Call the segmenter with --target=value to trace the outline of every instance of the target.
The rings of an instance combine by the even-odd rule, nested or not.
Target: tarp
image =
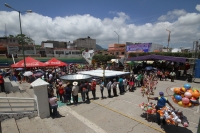
[[[105,70],[105,77],[112,77],[119,76],[123,75],[130,74],[130,72],[116,71],[109,70]],[[84,74],[93,76],[102,77],[103,77],[103,70],[91,70],[89,71],[81,71],[77,73],[82,74]]]
[[[185,63],[186,62],[186,58],[184,57],[177,57],[169,56],[155,55],[147,55],[145,56],[140,56],[129,58],[128,57],[127,61],[136,61],[151,60],[165,60],[169,61],[178,62]]]
[[[67,64],[55,58],[53,58],[51,59],[44,63],[48,66],[66,66]]]
[[[46,65],[46,64],[34,59],[35,58],[27,57],[25,58],[26,66],[27,67],[45,67]],[[11,65],[12,68],[24,68],[24,60],[22,60],[16,63]]]

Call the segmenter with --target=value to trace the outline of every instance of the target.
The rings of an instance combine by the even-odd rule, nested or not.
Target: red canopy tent
[[[51,59],[44,63],[48,66],[66,66],[67,64],[55,58],[53,58]]]
[[[45,67],[46,65],[46,64],[39,61],[35,59],[30,57],[26,57],[25,59],[26,65],[26,67],[30,67],[28,68],[33,67]],[[24,66],[24,60],[22,60],[16,63],[11,65],[12,68],[23,68]]]

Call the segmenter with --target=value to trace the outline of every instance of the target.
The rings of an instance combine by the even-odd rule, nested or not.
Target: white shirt
[[[51,106],[56,106],[57,104],[57,98],[55,97],[51,97],[53,98],[49,98],[49,102]]]
[[[73,86],[72,89],[72,93],[75,97],[76,96],[78,95],[79,87],[80,86]]]
[[[123,79],[123,85],[127,85],[127,80],[125,79]]]

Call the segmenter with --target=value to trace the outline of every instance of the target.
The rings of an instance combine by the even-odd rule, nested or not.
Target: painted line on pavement
[[[91,102],[92,102],[99,105],[100,106],[101,106],[110,110],[121,115],[131,119],[137,122],[149,127],[162,133],[164,133],[166,132],[158,128],[154,127],[151,125],[143,122],[135,118],[129,116],[120,112],[108,107],[96,102],[91,100]]]
[[[97,133],[107,133],[107,132],[98,126],[94,123],[87,119],[81,115],[80,115],[75,111],[73,111],[70,107],[66,106],[64,107],[58,108],[64,110],[65,110],[65,111],[70,113],[83,123],[93,130]]]

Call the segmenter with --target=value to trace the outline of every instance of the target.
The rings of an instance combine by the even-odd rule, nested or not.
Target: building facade
[[[13,55],[17,55],[22,56],[23,52],[23,47],[24,47],[24,54],[27,55],[36,54],[36,50],[34,45],[27,45],[27,44],[25,45],[22,47],[21,43],[20,45],[18,39],[13,37],[12,38],[6,37],[0,37],[0,54],[6,54],[8,56]]]
[[[124,58],[125,56],[125,52],[126,44],[109,44],[108,47],[108,54],[110,55],[114,55],[119,58]]]
[[[87,38],[80,38],[73,41],[73,42],[75,46],[76,47],[78,48],[76,49],[88,49],[89,50],[94,49],[95,51],[96,47],[96,39],[92,39],[88,36]]]

